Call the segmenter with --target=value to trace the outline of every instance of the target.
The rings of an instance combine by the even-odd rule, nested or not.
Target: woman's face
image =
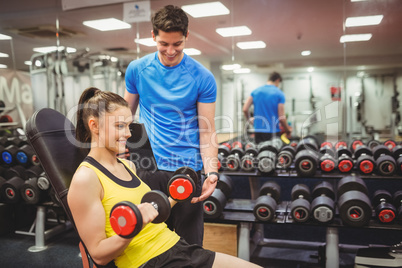
[[[132,122],[132,114],[130,109],[126,107],[118,106],[113,112],[107,113],[100,117],[99,124],[99,145],[103,146],[107,149],[112,151],[116,153],[124,153],[126,148],[126,141],[131,135],[130,131],[129,126]]]

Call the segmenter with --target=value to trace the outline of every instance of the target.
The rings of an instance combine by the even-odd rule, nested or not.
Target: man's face
[[[157,43],[158,55],[160,62],[164,65],[170,67],[174,66],[180,63],[183,57],[183,51],[186,42],[188,38],[188,32],[186,37],[180,32],[166,32],[159,30],[159,35],[155,36],[152,30],[152,36],[155,42]]]

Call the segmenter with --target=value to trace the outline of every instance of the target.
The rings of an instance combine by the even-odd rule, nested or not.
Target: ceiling
[[[247,66],[263,68],[275,67],[284,69],[313,66],[317,67],[374,65],[379,66],[402,66],[402,0],[372,0],[353,3],[347,0],[219,0],[232,12],[228,15],[200,18],[190,18],[189,26],[190,34],[186,47],[199,49],[203,54],[193,57],[204,63],[215,62],[228,63],[235,62]],[[123,20],[123,3],[90,7],[63,11],[61,2],[66,0],[17,0],[11,1],[1,0],[0,5],[0,33],[12,36],[12,41],[6,40],[0,41],[0,52],[9,54],[10,58],[0,58],[0,64],[6,64],[10,69],[30,70],[23,62],[31,59],[34,47],[57,45],[55,33],[57,17],[60,27],[60,45],[81,50],[87,48],[93,53],[105,53],[129,60],[135,59],[151,52],[156,51],[155,47],[140,46],[140,54],[137,56],[137,46],[133,41],[138,33],[140,38],[151,37],[151,22],[133,23],[131,29],[103,32],[84,26],[82,21],[112,17]],[[349,28],[343,29],[344,18],[352,16],[377,15],[383,14],[384,18],[380,25]],[[214,31],[219,27],[239,26],[246,25],[252,30],[252,35],[239,37],[222,37]],[[373,33],[371,41],[340,44],[339,39],[345,33]],[[151,0],[152,13],[166,4],[181,5],[213,1],[193,0]],[[238,49],[234,44],[240,41],[256,41],[263,40],[267,45],[265,49],[245,50]],[[25,28],[42,29],[43,37],[23,35],[17,32]],[[312,54],[306,57],[300,56],[302,50],[311,50]]]

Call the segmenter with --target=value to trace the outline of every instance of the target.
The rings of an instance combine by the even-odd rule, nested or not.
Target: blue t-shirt
[[[280,132],[279,126],[278,109],[278,104],[285,104],[285,95],[280,89],[273,85],[264,85],[252,91],[251,95],[253,99],[254,109],[254,128],[255,132],[270,133],[275,133]]]
[[[131,94],[139,94],[140,122],[144,123],[159,170],[173,171],[182,166],[189,166],[197,171],[202,169],[202,160],[200,154],[200,147],[197,102],[211,103],[216,101],[216,83],[212,73],[199,63],[185,54],[180,63],[172,67],[167,67],[160,63],[157,51],[140,59],[132,61],[127,68],[125,77],[126,87]]]

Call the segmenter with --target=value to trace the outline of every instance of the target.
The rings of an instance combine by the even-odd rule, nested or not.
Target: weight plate
[[[173,177],[174,175],[183,174],[188,175],[193,181],[196,184],[198,184],[199,179],[196,171],[190,167],[185,166],[180,168],[179,168],[174,172]]]
[[[137,206],[132,203],[127,201],[123,201],[116,204],[111,210],[109,220],[112,228],[115,233],[122,237],[127,238],[131,238],[138,234],[141,231],[143,223],[142,215]]]
[[[364,174],[369,174],[373,173],[374,169],[376,168],[376,164],[373,157],[369,155],[362,155],[358,158],[357,162],[357,166],[360,172]]]
[[[157,190],[153,190],[144,194],[142,198],[141,203],[151,203],[156,208],[158,212],[158,216],[151,222],[156,224],[164,222],[169,218],[171,210],[171,205],[168,198],[163,192]]]
[[[311,205],[311,209],[313,218],[319,222],[326,223],[332,221],[334,217],[335,211],[335,201],[327,196],[318,196],[312,201]]]

